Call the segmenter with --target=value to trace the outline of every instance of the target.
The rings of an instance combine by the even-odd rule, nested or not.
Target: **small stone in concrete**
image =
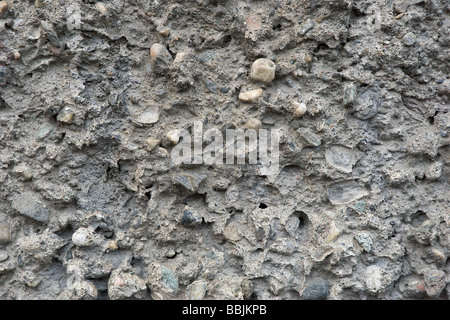
[[[323,279],[318,279],[305,288],[305,289],[302,295],[302,299],[305,300],[321,300],[326,298],[329,294],[329,285],[327,281]]]
[[[373,242],[371,236],[368,234],[363,232],[356,234],[355,238],[358,243],[363,249],[364,251],[369,252],[373,249],[372,248]]]
[[[0,245],[2,245],[7,244],[11,242],[11,233],[10,224],[8,223],[0,223]]]
[[[349,83],[351,84],[347,84],[344,88],[343,97],[343,102],[344,106],[350,106],[354,104],[356,100],[357,96],[357,93],[355,85],[353,83]]]
[[[71,109],[64,109],[58,114],[57,119],[59,121],[68,124],[72,124],[75,114]]]
[[[239,100],[241,100],[243,102],[252,103],[256,101],[262,95],[264,91],[263,89],[259,88],[260,89],[251,90],[239,93]]]
[[[317,147],[321,145],[321,141],[319,137],[308,129],[304,128],[301,128],[297,130],[297,131],[301,136],[303,139],[307,144],[308,145],[315,147]]]
[[[249,119],[246,125],[248,129],[258,130],[262,128],[262,124],[260,120],[255,118],[250,118],[252,119]]]
[[[427,270],[424,275],[424,279],[425,287],[426,292],[429,297],[433,297],[435,298],[440,296],[446,285],[446,274],[444,271],[438,270]]]
[[[28,217],[38,222],[44,223],[48,222],[50,216],[50,212],[41,204],[36,200],[32,194],[26,192],[19,195],[14,196],[12,203],[12,208],[20,214]]]
[[[192,192],[196,192],[198,189],[200,185],[207,177],[206,175],[193,172],[185,172],[175,175],[175,176],[173,180],[184,187],[188,190]]]
[[[184,226],[191,227],[201,224],[202,220],[202,218],[194,215],[194,213],[188,210],[184,210],[186,211],[183,211],[182,216],[180,221]]]
[[[6,261],[9,257],[8,253],[4,250],[0,250],[0,262]]]
[[[403,43],[407,46],[411,46],[416,42],[416,38],[414,34],[415,33],[410,32],[406,34],[405,34],[402,39]]]
[[[150,107],[146,109],[137,117],[136,121],[141,124],[145,125],[152,124],[158,122],[159,118],[159,112],[157,109],[157,108]]]
[[[276,66],[274,62],[268,59],[264,58],[259,58],[261,59],[258,59],[252,64],[250,78],[251,76],[251,79],[265,83],[268,83],[275,79],[275,74]]]
[[[6,1],[0,1],[0,14],[1,14],[6,11],[8,6],[8,2]]]
[[[103,3],[99,2],[98,1],[95,5],[95,8],[102,16],[107,14],[108,11],[106,7]]]
[[[159,145],[161,141],[159,139],[155,139],[155,138],[150,137],[145,140],[145,145],[148,151],[152,151],[153,150]]]
[[[306,105],[304,102],[300,102],[294,101],[292,102],[293,112],[293,116],[296,117],[301,117],[306,113],[307,109]]]
[[[440,178],[442,174],[443,168],[443,163],[441,162],[434,162],[434,163],[427,167],[425,171],[425,175],[426,179],[431,180],[436,180]]]
[[[299,32],[299,35],[305,35],[308,31],[312,30],[315,26],[315,25],[312,19],[307,19],[303,24]]]
[[[208,287],[206,282],[201,280],[199,280],[194,282],[187,287],[187,291],[186,296],[188,300],[202,300],[205,296],[207,291],[207,287]]]

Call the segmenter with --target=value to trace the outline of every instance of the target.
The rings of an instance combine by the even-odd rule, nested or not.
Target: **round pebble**
[[[268,83],[274,80],[275,76],[275,72],[276,66],[274,62],[270,60],[265,58],[260,58],[262,59],[258,59],[252,64],[250,78],[251,76],[251,79],[265,83]]]

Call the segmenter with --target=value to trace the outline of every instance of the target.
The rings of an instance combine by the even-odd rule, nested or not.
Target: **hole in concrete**
[[[267,207],[267,205],[263,203],[260,203],[259,208],[264,209],[268,208]]]

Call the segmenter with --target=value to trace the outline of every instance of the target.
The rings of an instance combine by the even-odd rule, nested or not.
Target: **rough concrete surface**
[[[449,31],[450,2],[443,0],[253,0],[104,0],[9,0],[0,2],[0,299],[450,299],[450,195]],[[205,129],[254,128],[281,129],[279,171],[274,175],[263,175],[252,165],[174,164],[170,155],[179,138],[176,130],[193,130],[194,121],[201,121]]]

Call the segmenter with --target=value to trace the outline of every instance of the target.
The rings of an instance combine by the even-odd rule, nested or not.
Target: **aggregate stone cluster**
[[[446,0],[129,0],[55,0],[0,0],[0,299],[450,299],[450,204],[449,21],[450,5]],[[207,129],[280,129],[280,165],[275,175],[262,175],[255,165],[199,164],[173,164],[171,150],[180,142],[180,129],[192,130],[197,120]]]

